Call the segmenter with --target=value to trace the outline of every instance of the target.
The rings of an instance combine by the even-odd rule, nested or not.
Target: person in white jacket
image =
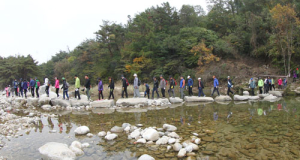
[[[45,77],[44,84],[46,87],[45,86],[45,91],[47,95],[48,98],[49,96],[49,89],[50,85],[49,80],[47,77]]]
[[[135,75],[134,73],[134,78],[135,76],[134,81],[134,98],[139,98],[140,97],[139,88],[139,80],[136,73]]]

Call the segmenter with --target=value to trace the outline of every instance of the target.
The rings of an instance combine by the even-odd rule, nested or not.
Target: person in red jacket
[[[55,85],[57,97],[59,97],[59,81],[57,77],[55,77]]]

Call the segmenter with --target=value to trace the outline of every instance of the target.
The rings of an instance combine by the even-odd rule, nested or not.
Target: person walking
[[[231,91],[232,86],[233,88],[232,82],[230,78],[230,76],[228,76],[228,87],[227,94],[229,97],[229,93],[233,94],[235,93]]]
[[[278,81],[278,89],[282,89],[282,84],[283,82],[281,78],[279,78]]]
[[[183,76],[181,76],[180,80],[181,78],[180,83],[180,95],[181,99],[183,99],[185,95],[184,92],[185,85],[185,81]]]
[[[153,77],[153,86],[152,95],[152,99],[154,99],[154,92],[158,93],[157,94],[157,98],[159,98],[158,88],[159,86],[158,79],[157,81],[156,77]]]
[[[45,86],[45,91],[47,95],[48,98],[49,96],[49,92],[50,82],[48,78],[47,79],[47,75],[44,80],[44,84],[46,87]]]
[[[36,95],[38,99],[39,97],[39,91],[40,83],[38,79],[36,77],[35,79],[36,85],[35,84]]]
[[[64,77],[62,77],[63,83],[62,87],[61,88],[63,91],[63,97],[64,101],[66,96],[68,101],[69,99],[68,91],[69,85],[69,84]]]
[[[189,96],[193,96],[192,88],[193,86],[193,81],[191,77],[189,76],[187,77],[188,81],[188,88]]]
[[[15,78],[13,85],[16,98],[18,95],[18,82]]]
[[[8,96],[9,98],[12,93],[11,92],[12,90],[10,85],[8,85]]]
[[[19,97],[21,97],[22,96],[23,98],[23,82],[22,77],[19,82]]]
[[[6,86],[5,89],[6,93],[6,97],[9,97],[9,91],[8,93],[9,86]]]
[[[269,91],[272,91],[272,81],[270,77],[268,77],[269,87]]]
[[[160,75],[160,83],[159,88],[160,88],[162,93],[162,97],[165,98],[165,94],[166,82],[162,75]]]
[[[112,77],[109,77],[109,86],[108,87],[110,90],[109,98],[108,99],[110,100],[112,96],[112,99],[114,99],[114,81]]]
[[[122,98],[124,98],[124,92],[126,96],[126,98],[128,98],[127,88],[129,85],[128,81],[123,75],[122,77]]]
[[[203,82],[202,83],[201,78],[198,78],[198,88],[199,92],[198,93],[198,97],[200,97],[203,93],[203,97],[205,97],[205,95],[203,91],[204,87]]]
[[[90,80],[88,75],[85,75],[85,84],[86,94],[89,101],[90,99],[90,86],[91,88]]]
[[[169,97],[171,97],[171,93],[172,91],[173,95],[172,97],[175,98],[175,94],[174,90],[175,86],[175,82],[172,76],[171,75],[169,80],[170,84],[170,87],[168,91]]]
[[[59,81],[57,77],[55,77],[55,85],[57,97],[59,97],[59,87],[60,89],[59,85]]]
[[[150,99],[150,88],[148,84],[146,83],[144,83],[144,85],[146,88],[145,93],[144,91],[144,96],[145,98],[147,94],[148,95],[148,99]]]
[[[264,85],[264,94],[267,94],[269,90],[269,82],[268,78],[265,78]]]
[[[34,90],[35,86],[35,82],[31,77],[30,82],[30,89],[32,97],[34,97],[34,93],[35,89]]]
[[[256,83],[253,79],[252,77],[251,79],[250,85],[251,91],[251,95],[254,96],[254,90],[256,87]]]
[[[213,96],[215,91],[217,91],[219,97],[220,95],[218,89],[219,85],[218,78],[217,80],[216,76],[213,76],[214,81],[214,85],[213,83],[214,87],[213,91],[211,95],[212,96]]]
[[[258,85],[259,89],[259,93],[262,94],[263,93],[262,89],[264,85],[264,82],[262,78],[260,77],[259,76]]]
[[[74,78],[75,78],[75,97],[76,99],[78,95],[78,100],[82,99],[80,97],[80,89],[79,91],[80,87],[80,80],[76,74]]]
[[[28,82],[27,82],[25,78],[23,82],[23,87],[25,98],[27,98]]]
[[[274,78],[271,78],[271,88],[273,88],[275,92],[275,81]]]
[[[293,82],[296,82],[297,75],[295,70],[293,73]]]
[[[132,76],[136,77],[134,79],[134,98],[139,98],[140,96],[139,90],[140,82],[138,78],[136,73]]]
[[[101,95],[103,101],[104,98],[103,95],[103,84],[101,78],[98,78],[98,100],[102,100],[100,98]]]

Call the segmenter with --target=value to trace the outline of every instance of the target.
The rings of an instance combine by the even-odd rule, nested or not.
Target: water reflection
[[[276,151],[282,147],[286,147],[286,151],[291,151],[291,146],[300,147],[298,141],[300,137],[297,131],[300,130],[300,125],[298,117],[299,113],[295,101],[283,100],[276,102],[260,102],[238,103],[220,104],[216,103],[204,104],[198,104],[195,106],[182,106],[159,110],[148,110],[148,112],[137,112],[133,113],[121,112],[109,112],[109,114],[99,114],[103,111],[96,112],[96,111],[80,113],[74,112],[66,114],[58,111],[59,116],[54,118],[42,117],[40,121],[36,124],[35,129],[27,135],[7,142],[7,146],[0,150],[0,155],[6,156],[12,159],[39,159],[40,155],[37,150],[41,146],[47,142],[52,141],[65,143],[70,145],[72,141],[77,140],[90,143],[91,147],[85,150],[85,155],[78,158],[87,159],[105,159],[109,158],[114,159],[128,159],[135,158],[144,153],[149,154],[158,159],[166,158],[165,146],[157,148],[141,144],[135,145],[132,140],[127,140],[127,136],[124,132],[120,134],[116,141],[108,142],[96,136],[89,138],[85,136],[75,136],[73,131],[76,127],[84,125],[88,126],[94,135],[101,131],[109,131],[114,125],[121,126],[124,121],[133,125],[142,124],[146,127],[153,126],[160,128],[164,123],[168,123],[177,126],[179,135],[185,140],[189,139],[192,133],[197,133],[202,136],[212,137],[214,141],[203,141],[200,147],[200,151],[195,154],[198,157],[204,158],[208,156],[201,151],[212,151],[212,154],[207,157],[215,157],[222,159],[226,158],[226,154],[232,153],[243,159],[254,159],[254,155],[269,154],[268,159],[282,159],[276,156]],[[281,156],[283,160],[288,157],[297,158],[295,154],[290,152],[285,152]],[[203,129],[216,131],[214,134],[203,133]],[[255,144],[256,148],[246,149],[249,144]],[[274,143],[274,139],[279,137],[282,141]],[[56,130],[56,133],[51,133],[52,130]],[[229,153],[223,154],[226,149]],[[176,153],[171,151],[175,158]],[[217,145],[217,149],[213,147]],[[17,155],[12,153],[19,153]]]

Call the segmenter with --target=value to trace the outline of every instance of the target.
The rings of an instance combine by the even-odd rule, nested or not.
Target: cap
[[[201,78],[198,78],[198,80],[201,80]]]
[[[253,80],[253,78],[250,79]]]
[[[65,80],[64,76],[63,78],[62,76],[62,80]]]
[[[230,78],[230,76],[227,77]]]
[[[135,76],[137,76],[136,72],[133,76],[137,77]]]
[[[187,76],[187,78],[190,78],[190,76]]]

